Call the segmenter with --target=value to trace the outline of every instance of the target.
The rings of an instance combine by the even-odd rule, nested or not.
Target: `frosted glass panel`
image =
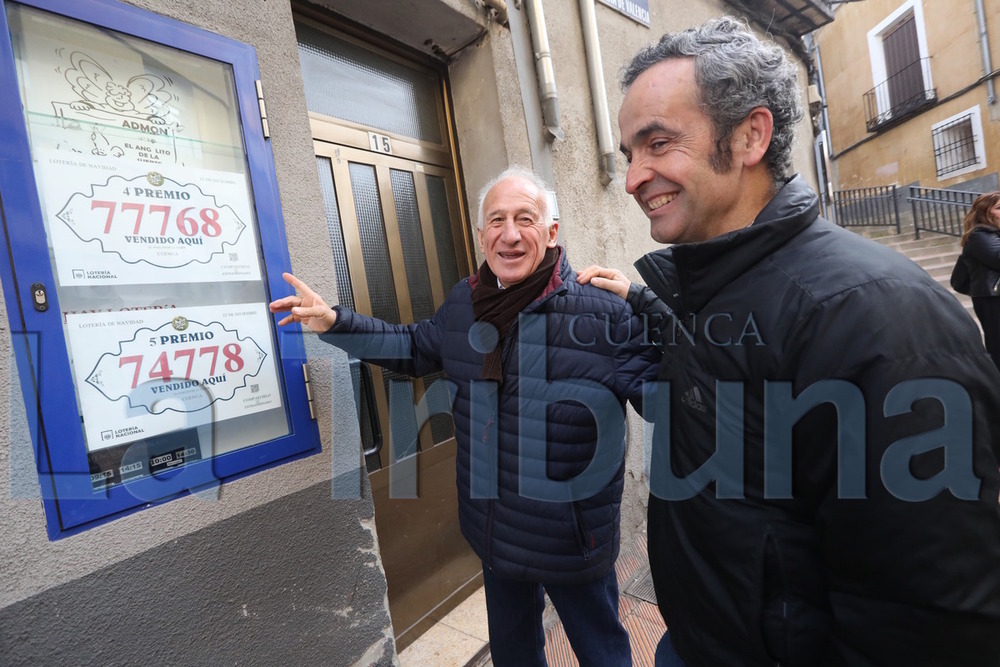
[[[404,136],[439,144],[443,143],[439,119],[437,100],[439,89],[437,76],[405,65],[335,38],[328,34],[301,24],[296,24],[300,60],[308,110]]]
[[[456,251],[448,202],[446,186],[443,178],[432,176],[427,176],[427,186],[437,251],[443,285],[446,293],[457,283],[460,278],[456,255]]]
[[[390,170],[400,238],[402,246],[414,321],[430,318],[434,313],[434,308],[420,218],[417,203],[413,176],[410,171]],[[453,422],[450,415],[436,414],[430,417],[430,425],[433,442],[438,444],[452,437],[454,432]],[[423,376],[425,387],[430,387],[435,381],[444,377],[442,373],[434,373]]]
[[[331,243],[338,295],[338,303],[353,310],[355,306],[352,286],[346,256],[346,250],[339,211],[339,207],[333,180],[330,161],[327,157],[317,156],[317,165],[327,222]]]
[[[361,243],[362,254],[366,272],[370,300],[373,316],[391,323],[400,323],[392,266],[389,254],[381,205],[374,167],[351,162],[349,166]]]
[[[400,238],[403,251],[409,293],[414,321],[430,318],[435,313],[422,234],[412,173],[398,170],[390,170]]]

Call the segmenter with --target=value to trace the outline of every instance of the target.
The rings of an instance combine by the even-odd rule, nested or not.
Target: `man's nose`
[[[520,240],[520,230],[514,219],[509,219],[504,221],[501,232],[501,239],[504,243],[512,245],[516,243]]]
[[[652,171],[645,165],[644,161],[634,158],[628,165],[626,174],[625,187],[627,193],[634,196],[640,187],[652,179]]]

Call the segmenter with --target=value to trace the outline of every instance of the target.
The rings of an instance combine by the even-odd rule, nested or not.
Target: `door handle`
[[[378,454],[382,450],[383,439],[377,405],[375,399],[373,379],[370,364],[353,358],[349,360],[352,367],[352,376],[358,377],[358,390],[356,394],[358,415],[364,456],[367,457]],[[357,376],[353,371],[357,369]],[[366,424],[368,428],[366,433]]]
[[[362,362],[360,367],[361,373],[361,377],[362,391],[368,414],[372,437],[372,442],[370,447],[363,452],[366,455],[378,454],[381,450],[383,441],[380,420],[374,394],[374,386],[370,364]]]

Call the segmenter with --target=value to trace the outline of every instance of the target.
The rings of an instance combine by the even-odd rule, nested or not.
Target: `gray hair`
[[[762,41],[756,37],[747,24],[730,17],[721,17],[681,32],[664,34],[659,41],[644,48],[623,68],[620,77],[622,90],[626,91],[645,70],[667,59],[694,57],[695,75],[700,95],[700,109],[710,118],[715,130],[716,152],[712,166],[718,171],[726,171],[731,161],[730,139],[735,128],[756,107],[766,107],[773,116],[773,133],[764,160],[773,181],[778,185],[788,179],[791,166],[791,151],[795,136],[795,126],[803,115],[796,69],[781,47],[771,41]]]
[[[553,220],[550,209],[550,203],[554,197],[554,192],[543,179],[530,170],[517,166],[510,166],[491,180],[479,191],[478,200],[477,229],[483,229],[484,221],[484,204],[486,197],[491,190],[502,181],[511,178],[519,178],[529,182],[535,186],[541,195],[541,206],[542,220],[547,228],[551,227]]]

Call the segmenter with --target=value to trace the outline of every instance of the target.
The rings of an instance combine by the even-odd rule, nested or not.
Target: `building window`
[[[891,121],[900,119],[933,101],[936,97],[933,87],[921,3],[914,0],[909,0],[869,32],[868,37],[874,88],[865,95],[867,129],[872,131]]]
[[[917,39],[917,31],[914,17],[911,13],[901,22],[883,36],[883,45],[886,64],[888,89],[891,106],[895,109],[905,106],[912,100],[921,96],[924,89],[923,77],[920,67],[920,57]]]
[[[983,134],[979,109],[978,105],[933,125],[931,130],[938,179],[950,178],[986,167],[983,143]]]

